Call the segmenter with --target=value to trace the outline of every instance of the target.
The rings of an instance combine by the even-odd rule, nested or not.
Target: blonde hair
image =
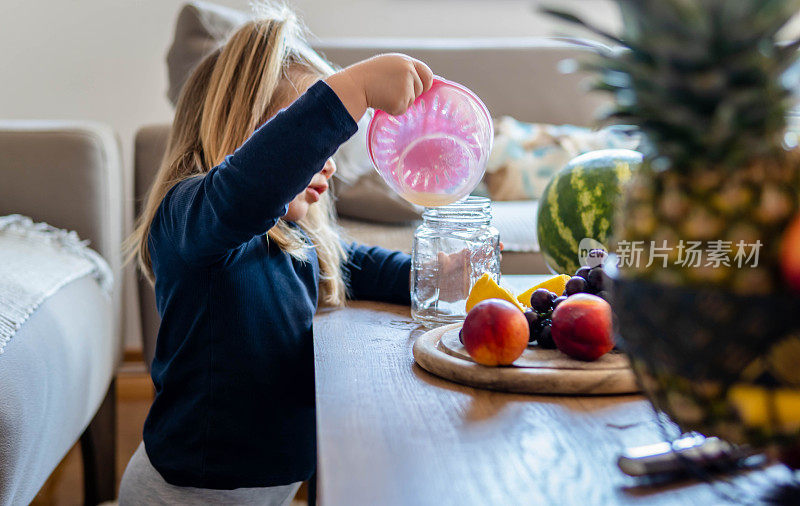
[[[315,81],[330,74],[333,69],[304,43],[295,16],[285,8],[268,10],[262,6],[261,16],[246,23],[232,34],[226,44],[209,55],[201,62],[184,85],[179,98],[165,156],[148,195],[134,232],[128,242],[131,257],[136,256],[140,268],[152,284],[154,278],[147,238],[158,207],[166,194],[175,184],[188,178],[205,174],[241,145],[262,124],[295,99]],[[310,246],[301,232],[281,219],[268,232],[269,239],[292,256],[303,261],[308,261],[308,248],[313,245],[316,250],[320,268],[320,303],[327,305],[343,305],[346,293],[341,266],[345,255],[340,241],[330,196],[325,192],[317,203],[310,205],[306,216],[296,222],[312,242]]]

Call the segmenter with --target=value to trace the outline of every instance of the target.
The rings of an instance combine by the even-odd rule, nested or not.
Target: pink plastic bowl
[[[456,202],[470,193],[482,179],[491,149],[493,137],[493,128],[488,109],[476,95],[461,85],[436,77],[430,90],[421,95],[402,116],[392,116],[380,110],[376,111],[370,123],[367,134],[367,146],[372,163],[383,178],[400,196],[413,203],[425,206],[438,206]]]

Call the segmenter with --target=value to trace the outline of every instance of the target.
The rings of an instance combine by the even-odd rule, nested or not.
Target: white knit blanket
[[[109,266],[102,257],[87,247],[88,241],[81,241],[75,232],[58,229],[44,223],[35,223],[29,218],[19,215],[0,216],[0,354],[16,332],[42,302],[66,284],[83,276],[92,275],[107,293],[111,292],[113,279]]]

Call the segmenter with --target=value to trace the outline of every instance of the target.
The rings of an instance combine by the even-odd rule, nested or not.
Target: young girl
[[[404,55],[380,55],[328,76],[318,58],[297,41],[290,16],[248,22],[220,49],[204,59],[185,85],[176,112],[165,160],[155,180],[134,237],[141,269],[154,281],[158,307],[162,320],[151,370],[157,393],[144,427],[144,440],[126,469],[120,492],[120,504],[282,504],[290,501],[301,482],[313,475],[316,459],[312,319],[318,304],[338,306],[348,297],[409,303],[409,258],[406,254],[340,242],[332,214],[327,182],[336,170],[330,157],[357,129],[356,122],[369,106],[399,115],[431,84],[432,72],[422,63]]]

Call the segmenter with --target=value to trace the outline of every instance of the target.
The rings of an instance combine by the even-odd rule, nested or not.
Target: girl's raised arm
[[[261,126],[242,146],[206,174],[180,182],[167,193],[154,220],[150,233],[152,238],[161,233],[168,237],[183,260],[192,265],[209,264],[219,260],[232,250],[270,229],[287,211],[287,206],[308,184],[313,176],[322,169],[325,162],[357,129],[356,121],[363,115],[367,107],[374,107],[396,114],[404,112],[419,94],[431,87],[432,74],[429,68],[420,62],[404,55],[389,54],[375,57],[353,65],[314,85],[291,105]]]
[[[190,178],[175,185],[166,195],[152,225],[151,236],[158,237],[159,232],[167,236],[183,260],[192,265],[210,264],[255,236],[265,233],[286,213],[289,202],[307,186],[313,176],[322,169],[325,162],[357,129],[357,125],[330,87],[323,82],[318,82],[292,104],[263,125],[236,151],[202,177]]]
[[[401,54],[383,54],[357,63],[329,77],[326,81],[337,94],[353,118],[357,121],[362,117],[368,107],[382,110],[393,115],[403,114],[419,95],[431,87],[434,73],[423,62]]]

